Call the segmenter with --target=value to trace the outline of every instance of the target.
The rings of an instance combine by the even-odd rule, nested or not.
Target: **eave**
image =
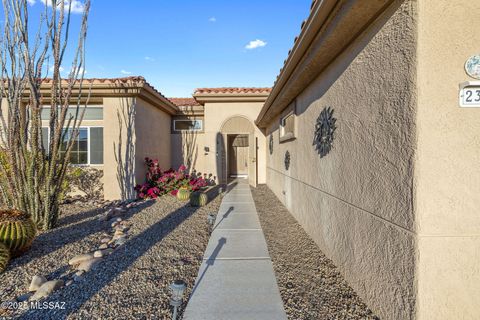
[[[335,60],[337,56],[349,47],[353,41],[359,37],[386,8],[392,4],[393,0],[371,0],[367,1],[355,0],[346,1],[326,0],[318,0],[312,5],[310,17],[302,24],[302,30],[293,47],[272,89],[271,93],[266,101],[255,122],[260,128],[264,128],[276,117],[316,78]]]

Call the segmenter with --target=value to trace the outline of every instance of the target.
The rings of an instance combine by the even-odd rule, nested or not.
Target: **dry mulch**
[[[219,197],[203,208],[195,208],[170,196],[164,196],[154,201],[146,201],[127,211],[123,219],[129,222],[130,227],[126,244],[103,259],[96,269],[85,274],[83,279],[59,290],[40,302],[65,302],[65,309],[9,311],[4,316],[19,316],[23,319],[171,319],[169,285],[176,279],[183,279],[187,285],[187,290],[180,314],[182,313],[198,272],[210,234],[207,219],[208,213],[217,211],[221,201]],[[59,227],[38,235],[32,247],[27,253],[11,262],[6,272],[0,275],[0,301],[12,301],[26,292],[33,275],[43,275],[49,280],[62,279],[69,280],[74,272],[68,265],[68,260],[76,255],[94,251],[100,244],[100,240],[111,231],[111,222],[97,220],[105,210],[72,204],[63,206]]]
[[[374,319],[378,319],[347,283],[343,278],[331,260],[327,258],[289,212],[266,185],[261,185],[256,188],[252,188],[252,193],[269,249],[282,299],[289,319]]]

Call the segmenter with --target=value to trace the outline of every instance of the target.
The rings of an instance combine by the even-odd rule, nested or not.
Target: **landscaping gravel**
[[[55,308],[51,309],[10,310],[0,309],[0,316],[28,319],[171,319],[171,314],[169,285],[176,279],[183,279],[187,285],[184,303],[180,310],[181,316],[197,274],[210,234],[206,219],[209,212],[217,212],[221,199],[217,197],[205,207],[195,208],[170,196],[164,196],[156,200],[138,202],[131,208],[122,211],[121,218],[122,222],[102,221],[106,209],[76,203],[63,206],[59,227],[38,235],[29,251],[19,258],[12,260],[6,271],[0,275],[0,302],[13,301],[27,294],[33,275],[43,276],[48,280],[63,280],[65,285],[40,302],[44,307],[46,302],[56,302]],[[103,257],[98,258],[99,252],[95,253],[96,260],[91,271],[82,274],[69,265],[69,260],[79,255],[96,251],[101,246],[107,247],[106,240],[114,238],[118,232],[120,235],[115,243],[108,243],[113,248]]]
[[[269,249],[282,299],[289,319],[378,319],[361,300],[343,278],[333,263],[321,251],[269,188],[263,184],[256,188],[252,188],[252,193]]]

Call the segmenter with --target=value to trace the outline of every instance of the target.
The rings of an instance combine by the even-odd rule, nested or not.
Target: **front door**
[[[248,142],[248,135],[228,135],[228,177],[247,177],[248,173],[248,161],[249,163],[248,155],[249,151]]]

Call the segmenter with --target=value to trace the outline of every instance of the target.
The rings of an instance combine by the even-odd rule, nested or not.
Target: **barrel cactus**
[[[189,190],[184,188],[180,188],[177,193],[177,198],[182,201],[186,201],[189,200],[190,196],[190,192]]]
[[[207,204],[208,200],[208,198],[206,194],[202,192],[197,192],[199,191],[192,193],[191,197],[190,198],[190,203],[192,206],[199,207],[204,206]]]
[[[12,257],[18,256],[29,249],[36,234],[36,228],[34,223],[30,216],[21,211],[13,209],[9,209],[5,210],[0,210],[0,242],[4,243],[9,249]]]
[[[10,251],[6,245],[0,242],[0,273],[2,273],[6,268],[9,262],[10,258]]]

